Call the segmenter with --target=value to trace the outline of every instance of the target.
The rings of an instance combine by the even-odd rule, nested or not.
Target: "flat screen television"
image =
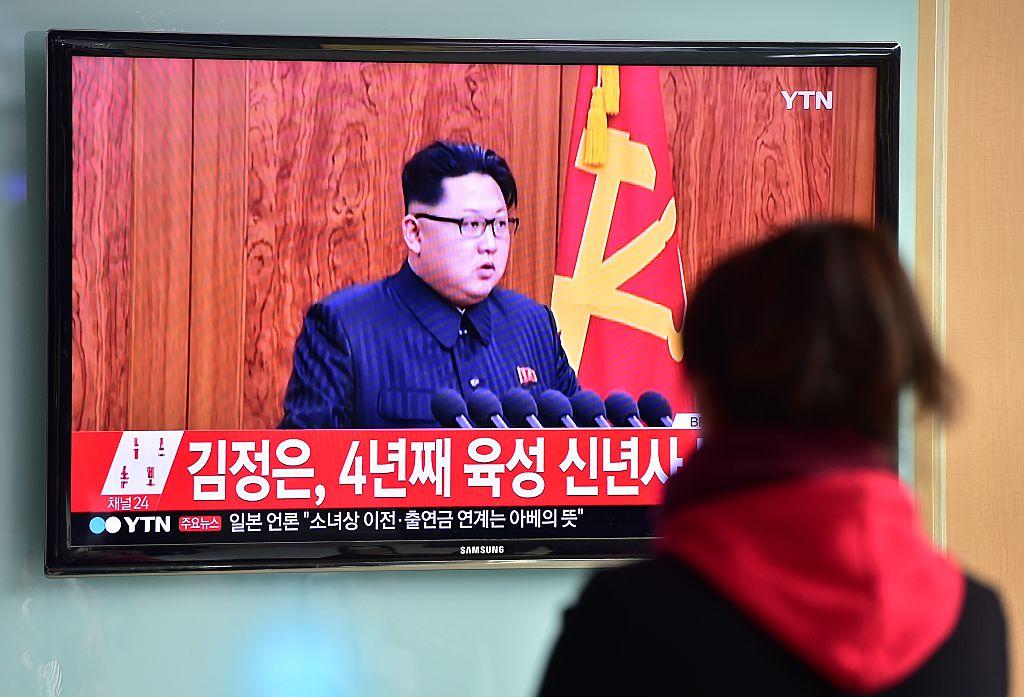
[[[665,482],[699,444],[700,415],[684,378],[681,329],[686,300],[714,262],[798,219],[841,216],[896,230],[899,47],[895,44],[766,44],[333,38],[50,31],[47,41],[48,424],[46,572],[50,575],[457,565],[590,564],[645,555]]]

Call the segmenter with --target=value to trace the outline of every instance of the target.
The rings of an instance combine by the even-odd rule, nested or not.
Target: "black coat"
[[[849,432],[802,433],[751,429],[709,437],[670,482],[658,524],[660,555],[652,561],[598,573],[565,616],[564,630],[553,652],[540,697],[655,695],[776,696],[862,695],[964,697],[1006,697],[1008,690],[1006,627],[1000,603],[993,591],[965,575],[955,562],[933,546],[920,529],[911,494],[896,478],[887,448]]]
[[[511,290],[496,287],[486,299],[460,313],[414,273],[406,262],[397,274],[374,283],[344,288],[314,304],[308,311],[294,350],[292,373],[285,396],[282,429],[393,428],[438,427],[430,405],[435,392],[442,387],[455,389],[467,397],[473,390],[486,388],[499,395],[519,386],[537,395],[550,388],[571,396],[579,389],[576,376],[565,355],[551,310]]]
[[[685,565],[672,557],[661,558],[595,574],[576,604],[565,612],[563,631],[553,651],[539,693],[540,697],[663,695],[696,696],[817,697],[844,695],[776,642]],[[991,589],[969,578],[962,611],[954,632],[920,668],[895,687],[875,694],[887,697],[1006,697],[1008,691],[1006,628],[999,600]]]

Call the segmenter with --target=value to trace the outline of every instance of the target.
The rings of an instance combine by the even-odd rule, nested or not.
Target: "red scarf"
[[[855,435],[844,433],[804,434],[773,431],[746,431],[711,437],[669,483],[659,526],[662,550],[683,560],[784,646],[839,689],[865,694],[895,685],[917,670],[951,634],[959,618],[965,587],[964,577],[954,563],[934,549],[919,528],[911,495],[897,479],[884,448]]]

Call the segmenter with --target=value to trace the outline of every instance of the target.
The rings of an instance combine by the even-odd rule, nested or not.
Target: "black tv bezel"
[[[48,372],[47,377],[46,528],[45,574],[49,576],[232,571],[397,568],[473,568],[518,565],[551,566],[592,565],[644,556],[651,538],[588,538],[525,540],[453,540],[393,542],[331,542],[70,547],[71,350],[72,174],[71,63],[74,56],[455,63],[712,65],[716,66],[866,66],[876,68],[876,221],[895,236],[898,222],[898,147],[900,44],[867,42],[833,43],[678,42],[472,39],[351,38],[50,30],[46,40],[46,208]],[[509,551],[500,555],[470,559],[458,555],[460,544],[502,545]]]

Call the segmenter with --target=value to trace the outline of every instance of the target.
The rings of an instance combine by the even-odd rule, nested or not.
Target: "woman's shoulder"
[[[690,567],[674,557],[663,555],[646,560],[600,570],[593,575],[583,590],[577,606],[584,609],[591,608],[598,609],[618,606],[631,611],[628,615],[635,621],[668,620],[674,616],[692,617],[694,612],[703,615],[720,611],[731,612],[732,608],[715,590]]]

